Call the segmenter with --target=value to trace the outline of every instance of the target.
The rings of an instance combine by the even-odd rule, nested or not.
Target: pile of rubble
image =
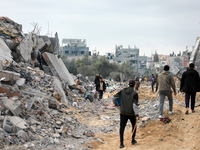
[[[79,122],[74,112],[70,109],[71,105],[75,108],[79,109],[81,113],[87,112],[85,107],[81,107],[86,105],[91,106],[87,104],[94,100],[93,87],[90,82],[80,75],[83,85],[84,93],[80,93],[80,91],[75,84],[73,76],[68,71],[63,62],[59,56],[59,47],[58,36],[56,33],[55,38],[50,38],[47,36],[42,36],[38,35],[36,29],[27,34],[23,34],[22,29],[22,25],[18,24],[6,17],[0,17],[0,142],[0,149],[13,145],[23,145],[23,148],[18,148],[21,149],[27,148],[42,149],[54,148],[61,149],[68,148],[81,147],[89,137],[93,137],[94,135],[93,131],[100,130],[101,132],[101,129],[94,127],[89,127],[85,124]],[[98,109],[99,106],[92,105],[94,107],[89,107],[88,110]],[[101,103],[97,101],[97,105],[101,105]],[[76,140],[81,138],[80,142]]]

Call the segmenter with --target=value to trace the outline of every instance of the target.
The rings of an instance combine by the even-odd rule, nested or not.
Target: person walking
[[[189,69],[183,73],[182,77],[181,78],[180,90],[181,92],[185,92],[185,98],[186,110],[185,114],[188,114],[189,112],[189,106],[190,96],[191,98],[191,109],[193,114],[195,112],[194,108],[195,106],[195,102],[196,92],[200,91],[199,90],[199,73],[194,69],[195,67],[194,63],[190,63],[189,65]]]
[[[156,93],[158,89],[158,85],[157,78],[158,80],[158,76],[157,74],[155,78],[156,86]]]
[[[139,120],[138,107],[138,93],[134,90],[135,82],[134,80],[130,80],[129,83],[129,87],[123,89],[119,92],[113,96],[113,102],[116,106],[116,104],[115,100],[119,98],[121,99],[120,112],[120,147],[121,148],[125,147],[123,142],[123,138],[125,127],[129,118],[130,122],[131,120],[132,128],[132,132],[136,123],[136,118],[137,116]],[[136,132],[136,128],[132,136],[132,145],[136,144],[138,142],[135,140]]]
[[[96,87],[96,92],[97,90],[97,85],[99,82],[99,78],[103,78],[100,76],[100,73],[98,73],[95,78],[94,83]]]
[[[170,68],[167,64],[166,66],[165,64],[164,69],[158,76],[157,82],[158,84],[158,89],[160,102],[159,111],[160,115],[159,118],[163,118],[163,108],[165,97],[166,96],[168,97],[169,103],[169,114],[173,114],[174,113],[173,110],[173,100],[171,88],[173,89],[174,93],[175,96],[176,94],[175,82],[174,79],[172,75],[169,71]]]
[[[135,90],[138,91],[140,86],[140,82],[138,76],[136,79],[135,86]]]
[[[100,76],[99,81],[97,84],[97,90],[99,94],[99,99],[100,101],[103,97],[103,92],[106,91],[106,85],[104,81],[103,81],[101,77]]]
[[[151,81],[152,92],[154,92],[155,77],[154,74],[152,74]]]

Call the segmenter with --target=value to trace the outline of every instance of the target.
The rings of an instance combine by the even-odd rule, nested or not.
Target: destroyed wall
[[[194,63],[195,65],[196,70],[199,72],[200,75],[200,37],[197,37],[195,45],[190,58],[190,63]]]

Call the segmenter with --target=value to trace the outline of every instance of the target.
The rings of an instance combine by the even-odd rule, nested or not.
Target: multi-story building
[[[130,46],[127,48],[123,48],[123,46],[122,45],[118,46],[116,44],[115,51],[115,56],[114,60],[119,63],[127,62],[131,62],[133,67],[137,70],[138,73],[139,63],[139,48],[136,47],[136,46],[133,48],[130,47]]]
[[[89,51],[89,47],[86,46],[86,40],[84,39],[63,39],[62,42],[62,52],[63,56],[82,56],[87,53],[90,55],[91,55],[91,52]]]

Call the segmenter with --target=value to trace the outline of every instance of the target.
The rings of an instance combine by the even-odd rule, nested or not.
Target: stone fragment
[[[63,62],[61,58],[59,58],[56,56],[50,53],[45,52],[45,53],[42,54],[42,55],[49,67],[51,71],[54,76],[59,77],[59,78],[62,82],[63,84],[67,84],[66,83],[71,86],[75,85],[75,83],[71,75],[66,67]]]
[[[27,109],[30,111],[35,101],[34,99],[29,99],[27,105]]]
[[[22,113],[21,107],[19,106],[21,106],[21,102],[19,101],[17,101],[15,102],[9,99],[4,99],[3,102],[4,107],[12,112],[13,115],[18,116]]]
[[[16,50],[17,50],[17,51],[21,56],[22,57],[24,62],[27,62],[31,60],[31,56],[33,45],[32,37],[32,33],[27,34],[26,36],[21,42],[18,46]]]
[[[36,133],[36,130],[34,126],[30,126],[31,131],[35,133]]]
[[[19,78],[16,82],[17,85],[19,86],[23,86],[24,85],[26,80],[23,78]]]
[[[0,73],[0,79],[4,77],[6,78],[2,81],[15,81],[19,79],[20,78],[20,74],[15,72],[5,70],[1,70]]]
[[[19,101],[17,101],[15,102],[9,99],[4,99],[3,102],[4,107],[12,112],[13,115],[18,116],[22,113],[21,107],[19,106],[21,106],[21,102]]]
[[[58,78],[54,76],[53,79],[53,85],[55,89],[56,90],[62,95],[61,102],[64,103],[68,104],[68,101],[64,91],[62,87],[62,84]]]
[[[58,102],[57,99],[53,98],[54,97],[49,97],[48,101],[49,99],[49,108],[59,109],[60,107]]]
[[[3,123],[3,128],[6,132],[13,133],[14,133],[20,130],[26,129],[27,127],[26,128],[27,124],[26,121],[20,118],[21,117],[13,116],[6,116]]]
[[[27,142],[29,138],[29,137],[27,133],[28,132],[23,131],[25,130],[21,130],[17,132],[17,137],[21,139],[23,142]]]
[[[62,125],[62,122],[60,121],[56,121],[57,126],[58,125]]]
[[[56,133],[54,134],[53,135],[54,138],[59,138],[60,136],[60,134],[58,133]]]
[[[4,116],[0,116],[0,128],[3,128],[3,124]]]
[[[11,51],[6,44],[2,38],[0,38],[0,60],[7,60],[11,62],[13,60],[11,55]]]
[[[148,117],[143,117],[142,120],[142,122],[145,122],[150,120],[150,118]]]

